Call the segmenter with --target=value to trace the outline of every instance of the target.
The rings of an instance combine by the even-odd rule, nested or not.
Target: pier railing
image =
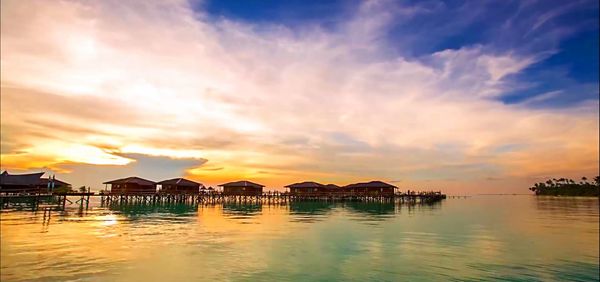
[[[439,192],[397,193],[374,193],[373,191],[363,192],[318,192],[296,193],[274,191],[270,191],[254,194],[230,194],[218,192],[206,193],[176,193],[178,194],[156,192],[150,194],[146,191],[131,193],[120,192],[104,192],[99,194],[102,198],[102,202],[131,202],[158,203],[215,202],[226,201],[243,202],[277,202],[300,201],[394,201],[412,201],[429,202],[438,201],[446,198],[446,195]]]
[[[447,196],[439,192],[382,193],[357,191],[331,192],[308,192],[296,193],[273,191],[268,191],[253,195],[239,195],[225,194],[215,191],[207,192],[175,193],[169,193],[145,190],[113,191],[101,191],[97,194],[93,192],[41,193],[39,189],[23,190],[15,191],[0,191],[0,208],[7,207],[11,204],[18,204],[24,201],[32,203],[34,208],[44,202],[53,203],[64,208],[67,202],[72,203],[79,203],[87,208],[91,197],[101,197],[101,203],[145,203],[149,204],[162,203],[181,203],[194,204],[228,202],[282,203],[298,201],[360,201],[371,202],[375,201],[396,202],[414,202],[429,203],[443,200]],[[67,197],[77,197],[79,200],[70,201]]]

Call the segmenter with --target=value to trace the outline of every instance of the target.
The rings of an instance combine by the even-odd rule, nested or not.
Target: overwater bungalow
[[[152,194],[156,192],[157,183],[152,181],[137,177],[128,177],[124,178],[105,182],[102,184],[111,185],[111,193],[115,194]]]
[[[201,188],[205,188],[203,184],[182,178],[173,178],[175,179],[164,180],[157,183],[159,185],[161,185],[161,193],[174,194],[198,194]]]
[[[0,174],[0,191],[7,193],[12,192],[18,193],[21,192],[36,192],[39,188],[41,183],[40,179],[44,172],[37,173],[23,174],[9,174],[6,170]]]
[[[66,188],[70,189],[71,185],[68,183],[54,178],[42,178],[44,172],[24,174],[9,174],[6,170],[0,174],[0,192],[7,193],[40,193],[51,192],[51,190],[56,191],[57,189]]]
[[[343,191],[342,187],[335,184],[326,184],[325,187],[331,192],[338,193],[343,192]]]
[[[315,182],[310,181],[306,181],[304,182],[296,183],[285,186],[283,187],[288,188],[289,188],[289,192],[294,195],[301,194],[317,193],[321,192],[325,192],[326,188],[325,189],[325,185]]]
[[[72,185],[68,183],[55,178],[42,178],[44,177],[40,178],[41,186],[42,190],[43,188],[47,188],[49,184],[52,185],[54,185],[53,190],[64,189],[62,188],[69,189],[70,191],[71,186]]]
[[[311,181],[306,181],[304,182],[296,183],[285,186],[284,187],[289,189],[290,195],[318,195],[338,193],[341,192],[340,186],[333,184],[328,184],[326,185],[319,183]]]
[[[244,181],[229,182],[224,184],[218,185],[223,188],[223,195],[248,196],[257,196],[262,195],[264,185],[259,184],[244,180]]]
[[[342,187],[344,193],[354,194],[355,195],[378,196],[384,196],[386,197],[394,195],[394,192],[397,187],[393,185],[380,181],[369,181],[371,182],[358,183],[350,184]]]

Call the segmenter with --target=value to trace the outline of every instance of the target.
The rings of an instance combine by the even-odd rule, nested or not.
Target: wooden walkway
[[[435,202],[445,199],[446,195],[439,193],[418,193],[404,194],[400,193],[389,195],[381,195],[350,193],[318,193],[296,194],[276,192],[267,192],[259,195],[229,195],[220,193],[202,194],[163,194],[159,193],[143,194],[100,194],[103,203],[118,202],[164,203],[196,203],[235,202],[251,202],[283,203],[294,201],[355,201],[372,202],[378,201],[421,202]]]
[[[115,193],[74,192],[70,193],[47,193],[13,194],[0,193],[0,208],[6,208],[12,205],[25,205],[34,208],[40,205],[52,205],[65,208],[66,203],[77,203],[87,208],[91,197],[101,197],[101,204],[122,203],[168,204],[175,203],[197,204],[234,202],[239,203],[284,203],[302,201],[348,201],[369,202],[432,203],[446,199],[446,195],[437,192],[417,193],[398,193],[386,195],[351,193],[308,193],[296,194],[285,192],[265,192],[259,195],[229,195],[221,193],[197,194],[139,193]]]
[[[79,203],[88,207],[90,198],[92,196],[98,196],[93,192],[81,192],[59,193],[41,193],[38,191],[19,194],[12,192],[8,193],[4,192],[0,193],[0,209],[7,208],[11,206],[29,207],[36,209],[41,205],[52,207],[64,207],[67,202],[72,203]],[[72,201],[67,198],[70,197],[78,197],[80,199]]]

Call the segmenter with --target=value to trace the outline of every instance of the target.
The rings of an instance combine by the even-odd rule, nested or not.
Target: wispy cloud
[[[333,29],[323,29],[316,26],[292,29],[272,24],[255,24],[223,18],[217,19],[190,8],[185,1],[150,2],[61,2],[53,6],[44,2],[2,1],[2,168],[67,167],[76,173],[77,165],[132,165],[143,156],[193,161],[182,168],[191,177],[214,182],[241,177],[255,179],[278,185],[297,179],[314,178],[327,182],[374,178],[413,180],[454,178],[465,180],[488,177],[492,171],[499,177],[596,170],[598,161],[597,103],[585,103],[566,109],[532,109],[518,105],[507,105],[494,98],[514,89],[510,77],[540,60],[537,54],[492,50],[480,45],[438,51],[416,59],[388,53],[390,43],[382,38],[398,15],[376,1],[365,2],[355,16]],[[524,144],[511,152],[499,152],[494,149],[507,144]],[[427,12],[425,8],[402,10],[404,16]],[[568,157],[568,161],[546,157],[550,153]]]

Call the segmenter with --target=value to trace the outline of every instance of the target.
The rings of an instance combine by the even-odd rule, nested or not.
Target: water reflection
[[[114,204],[106,206],[95,203],[81,213],[79,205],[68,205],[64,211],[45,210],[33,211],[1,211],[1,281],[137,281],[141,280],[270,281],[473,281],[501,279],[543,281],[598,281],[598,199],[580,199],[490,196],[456,200],[446,200],[438,203],[344,202],[236,203],[232,202],[204,204]]]
[[[574,214],[587,213],[598,214],[598,198],[580,197],[563,197],[543,196],[539,196],[535,198],[535,205],[537,210],[545,213],[557,215],[570,215]]]
[[[261,214],[262,210],[262,204],[254,202],[249,203],[237,202],[231,202],[227,203],[222,203],[222,215],[228,218],[236,220],[240,220],[239,223],[251,223],[250,219]]]
[[[367,216],[371,216],[375,218],[379,218],[382,216],[387,215],[394,214],[396,210],[396,204],[392,202],[347,202],[344,206],[354,212],[360,213]]]
[[[294,201],[289,203],[289,207],[290,221],[297,222],[301,222],[310,223],[318,221],[324,219],[326,214],[330,213],[333,208],[335,208],[335,204],[331,202],[323,201]]]
[[[178,204],[148,203],[112,203],[106,206],[108,210],[117,212],[125,216],[129,217],[133,219],[138,218],[142,216],[153,214],[170,214],[179,216],[190,215],[194,215],[197,211],[197,205],[184,204],[176,203]]]

